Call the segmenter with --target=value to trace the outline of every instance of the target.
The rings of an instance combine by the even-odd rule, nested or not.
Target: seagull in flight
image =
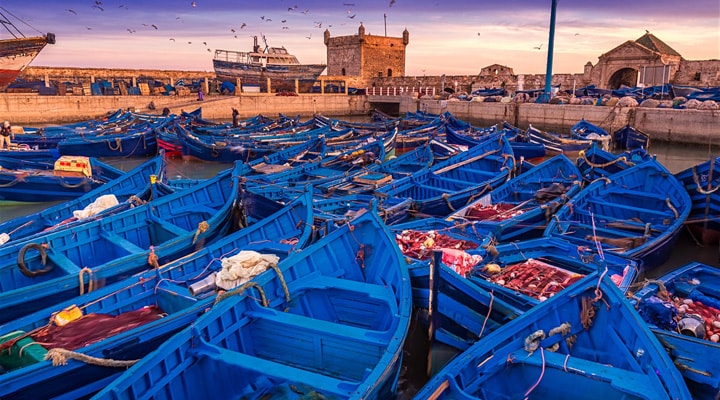
[[[543,45],[543,44],[542,42],[539,46],[535,47],[533,47],[534,49],[541,50],[541,49]]]
[[[67,12],[77,15],[77,12],[75,10],[71,9],[66,9]]]
[[[240,27],[240,29],[242,29],[246,27],[247,25],[247,24],[243,22]]]
[[[96,4],[91,7],[96,8],[100,10],[100,11],[104,11],[104,8],[97,4]]]
[[[169,40],[174,42],[177,41],[173,38],[169,38]]]
[[[191,7],[196,7],[197,5],[198,4],[194,1],[191,2]]]

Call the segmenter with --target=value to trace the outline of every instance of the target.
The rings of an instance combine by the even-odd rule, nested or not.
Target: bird
[[[236,32],[234,28],[231,28],[230,31],[234,33]]]
[[[206,46],[207,46],[207,42],[203,41],[202,43]]]
[[[352,14],[354,15],[347,16],[347,18],[354,19],[356,15],[357,14]]]
[[[155,24],[151,24],[151,28],[152,26],[156,31],[158,28]]]
[[[247,24],[243,22],[240,27],[240,29],[242,29],[246,27],[247,25]]]
[[[281,23],[283,23],[283,24],[288,22],[286,21],[288,20],[283,19],[282,21],[281,19]]]
[[[390,0],[389,5],[389,7],[391,7],[395,4],[395,0]]]
[[[102,1],[98,0],[96,0],[93,2],[97,5],[102,5]]]
[[[96,4],[91,7],[96,8],[100,10],[100,11],[104,11],[104,8],[97,4]]]
[[[87,30],[92,30],[92,28],[87,26],[86,27]]]
[[[135,30],[129,28],[126,30],[130,33],[135,33]]]
[[[262,20],[265,20],[265,16],[263,15],[264,16],[260,16],[261,21]]]
[[[300,13],[304,14],[307,14],[309,11],[309,9],[306,9]]]
[[[309,36],[306,36],[307,39],[311,39],[312,35],[311,33]]]
[[[198,4],[194,1],[191,2],[191,7],[196,7],[197,5]]]
[[[174,42],[177,41],[173,38],[169,38],[169,40]]]
[[[479,32],[477,32],[477,36],[481,36],[481,33]]]
[[[192,41],[189,41],[186,43],[191,44],[192,44]]]
[[[575,33],[574,36],[576,36],[580,35],[580,33]]]
[[[206,51],[211,52],[211,49],[209,48],[206,49],[208,50]]]
[[[534,49],[541,50],[541,49],[543,45],[543,44],[542,42],[539,46],[535,47],[533,47]]]
[[[66,11],[73,14],[77,15],[77,12],[75,10],[71,9],[67,9],[64,11]]]
[[[117,7],[120,8],[128,9],[128,7],[124,5],[123,6],[122,4]]]
[[[284,26],[281,28],[286,30],[290,28],[286,26],[285,26]]]

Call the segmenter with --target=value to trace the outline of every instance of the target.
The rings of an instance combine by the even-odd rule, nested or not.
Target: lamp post
[[[540,97],[538,102],[548,102],[550,99],[551,91],[552,69],[554,45],[554,35],[556,15],[557,0],[552,0],[550,25],[549,32],[547,62],[546,69],[545,84],[544,93]]]

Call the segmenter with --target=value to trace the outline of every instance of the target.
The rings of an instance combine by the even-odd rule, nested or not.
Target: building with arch
[[[675,74],[682,69],[684,61],[682,55],[648,31],[635,41],[629,40],[599,56],[598,64],[593,65],[589,63],[585,65],[585,79],[603,88],[616,89],[622,86],[632,87],[637,86],[654,86],[666,83],[672,83],[677,80]]]

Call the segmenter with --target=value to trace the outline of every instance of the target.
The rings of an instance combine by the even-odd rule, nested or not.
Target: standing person
[[[204,99],[203,93],[201,88],[200,90],[199,88],[198,93],[198,101],[203,101]]]
[[[237,109],[236,108],[232,108],[232,115],[233,127],[238,127],[239,123],[238,119],[239,115],[239,113]]]
[[[14,139],[14,134],[12,131],[10,123],[6,119],[0,129],[0,149],[7,147],[9,151],[11,144],[11,138]]]

